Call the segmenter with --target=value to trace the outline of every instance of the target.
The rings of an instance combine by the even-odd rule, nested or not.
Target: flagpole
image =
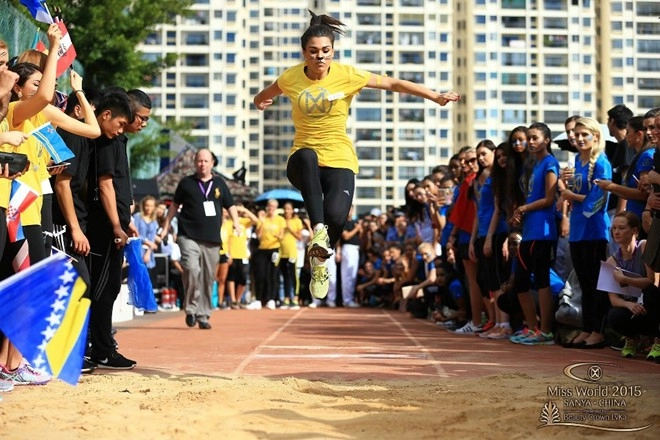
[[[78,260],[65,252],[54,246],[52,246],[52,249],[56,251],[57,253],[61,253],[68,257],[71,260],[77,263],[78,261]]]

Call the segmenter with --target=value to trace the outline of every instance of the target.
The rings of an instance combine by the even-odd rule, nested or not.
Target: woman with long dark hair
[[[352,204],[355,184],[355,176],[358,171],[357,158],[352,142],[346,132],[346,123],[352,99],[363,87],[406,93],[430,100],[442,106],[460,99],[460,95],[454,92],[439,93],[412,82],[375,74],[346,65],[333,62],[335,34],[343,34],[344,23],[328,15],[317,15],[309,11],[312,16],[310,24],[301,37],[302,53],[305,61],[284,71],[278,79],[255,96],[253,102],[260,111],[271,106],[275,97],[283,94],[291,99],[292,117],[296,133],[287,167],[287,175],[292,185],[301,191],[312,224],[314,235],[308,247],[312,270],[311,293],[315,298],[325,298],[329,288],[329,275],[326,263],[340,237]]]

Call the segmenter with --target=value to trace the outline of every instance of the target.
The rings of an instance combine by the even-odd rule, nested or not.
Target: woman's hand
[[[59,27],[56,23],[52,23],[49,27],[47,32],[47,36],[49,41],[49,50],[53,50],[58,51],[61,41],[62,35],[61,31]]]
[[[254,103],[257,109],[262,111],[269,107],[269,106],[273,104],[273,100],[271,99],[267,99],[260,102],[256,102]]]
[[[643,305],[635,302],[627,302],[626,305],[627,307],[631,312],[634,316],[644,315],[647,313],[646,310]]]
[[[433,101],[435,102],[442,106],[444,106],[449,102],[453,102],[457,101],[461,99],[461,95],[453,91],[447,91],[449,92],[440,93],[436,99]]]
[[[0,133],[0,144],[9,144],[15,147],[19,146],[28,139],[29,135],[18,131],[7,131],[9,132]]]
[[[591,182],[594,184],[604,191],[609,191],[609,187],[612,182],[610,180],[604,179],[595,179]]]
[[[468,254],[470,261],[475,262],[477,262],[478,261],[476,256],[474,242],[471,240],[469,244],[468,253]]]
[[[73,70],[70,70],[70,83],[73,94],[75,92],[83,89],[83,84],[82,77],[77,73]]]
[[[484,242],[483,251],[484,256],[489,257],[491,257],[492,253],[492,237],[491,235],[487,235]]]

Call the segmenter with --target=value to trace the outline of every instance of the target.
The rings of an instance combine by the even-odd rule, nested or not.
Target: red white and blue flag
[[[73,45],[70,35],[63,21],[58,21],[56,22],[60,29],[62,34],[62,37],[58,51],[58,57],[56,73],[56,77],[60,77],[73,63],[77,55],[75,48]],[[33,47],[39,51],[47,54],[48,50],[41,40],[37,40]]]
[[[48,152],[53,161],[57,164],[65,161],[75,156],[73,152],[69,149],[64,141],[49,121],[41,126],[32,131],[30,135],[35,136]]]
[[[45,2],[41,2],[37,0],[20,0],[20,3],[24,5],[30,12],[33,17],[38,21],[49,24],[53,23],[54,21],[51,15],[48,10],[45,6]]]
[[[16,179],[12,181],[10,201],[7,210],[7,225],[10,241],[13,242],[24,239],[23,230],[20,217],[22,212],[24,212],[37,198],[39,194],[33,190],[30,186]]]

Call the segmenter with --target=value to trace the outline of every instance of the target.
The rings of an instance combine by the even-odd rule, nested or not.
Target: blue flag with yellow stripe
[[[33,367],[73,385],[77,384],[80,376],[86,341],[90,300],[82,297],[86,289],[85,283],[63,253],[57,253],[16,274],[0,283],[0,329],[17,348]]]

